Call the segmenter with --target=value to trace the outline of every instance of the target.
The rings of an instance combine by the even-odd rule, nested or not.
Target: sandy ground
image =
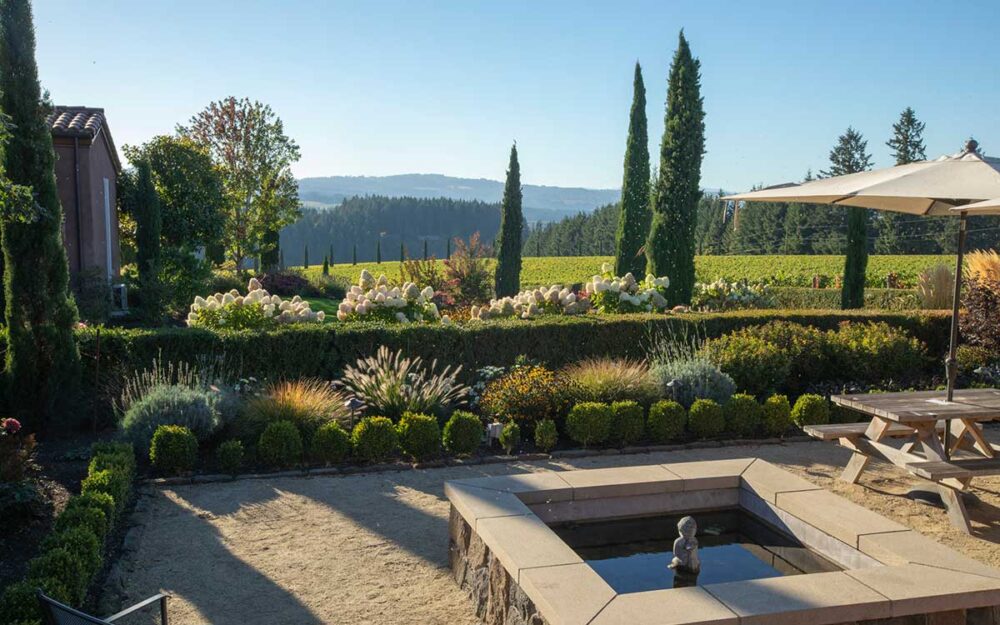
[[[873,463],[856,487],[835,481],[849,454],[830,443],[807,443],[721,448],[650,454],[605,456],[562,461],[473,466],[334,477],[260,479],[167,488],[144,492],[131,522],[138,528],[122,564],[125,597],[133,602],[159,590],[171,592],[171,624],[293,624],[472,625],[471,605],[449,576],[447,553],[448,504],[443,494],[443,482],[452,479],[514,473],[741,457],[760,457],[783,466],[820,485],[982,561],[1000,567],[1000,478],[979,478],[972,483],[980,501],[970,506],[975,535],[969,537],[949,527],[944,512],[911,501],[901,496],[917,482],[891,466]],[[990,438],[1000,439],[1000,431],[993,430]]]

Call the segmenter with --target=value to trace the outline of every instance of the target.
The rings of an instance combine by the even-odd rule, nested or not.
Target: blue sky
[[[805,170],[823,168],[837,135],[852,124],[866,136],[878,167],[892,164],[884,143],[901,109],[911,105],[925,123],[929,157],[957,151],[971,133],[989,153],[1000,154],[1000,64],[995,43],[1000,27],[1000,1],[688,1],[486,1],[152,0],[55,0],[35,0],[40,78],[56,103],[105,107],[117,144],[136,143],[171,130],[214,99],[244,95],[271,104],[303,150],[295,175],[380,175],[418,172],[501,179],[510,143],[517,139],[525,183],[596,187],[620,186],[634,60],[642,62],[647,89],[651,152],[657,162],[668,68],[682,26],[701,63],[708,140],[701,183],[732,190],[802,178]]]

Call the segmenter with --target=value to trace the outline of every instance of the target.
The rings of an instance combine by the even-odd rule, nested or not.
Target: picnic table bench
[[[1000,448],[989,443],[983,435],[982,422],[1000,419],[1000,389],[970,389],[956,391],[952,401],[946,401],[944,391],[931,391],[833,396],[831,400],[837,405],[857,411],[871,418],[871,422],[806,426],[804,430],[809,435],[820,440],[835,441],[854,452],[840,479],[856,484],[870,460],[877,459],[896,465],[917,477],[933,482],[938,488],[952,524],[968,533],[972,530],[961,493],[966,490],[973,476],[1000,475],[1000,461],[997,457]]]

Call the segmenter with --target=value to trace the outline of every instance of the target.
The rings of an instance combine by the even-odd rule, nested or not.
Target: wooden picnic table
[[[842,473],[841,480],[856,484],[870,460],[874,458],[894,464],[916,476],[936,483],[953,525],[968,533],[971,528],[962,495],[975,475],[1000,475],[1000,459],[996,458],[999,448],[988,442],[983,435],[982,422],[1000,419],[1000,389],[969,389],[955,391],[953,401],[946,401],[945,391],[926,391],[832,396],[831,400],[837,405],[854,410],[871,417],[870,423],[807,426],[805,430],[811,436],[825,440],[836,440],[843,446],[855,452]]]

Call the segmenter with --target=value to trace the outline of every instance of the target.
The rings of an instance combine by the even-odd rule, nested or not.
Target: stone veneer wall
[[[449,556],[453,575],[457,584],[470,595],[477,617],[486,625],[549,625],[530,599],[512,578],[501,563],[455,508],[451,505],[449,523]],[[839,624],[837,625],[1000,625],[1000,606],[996,607],[960,610]]]

